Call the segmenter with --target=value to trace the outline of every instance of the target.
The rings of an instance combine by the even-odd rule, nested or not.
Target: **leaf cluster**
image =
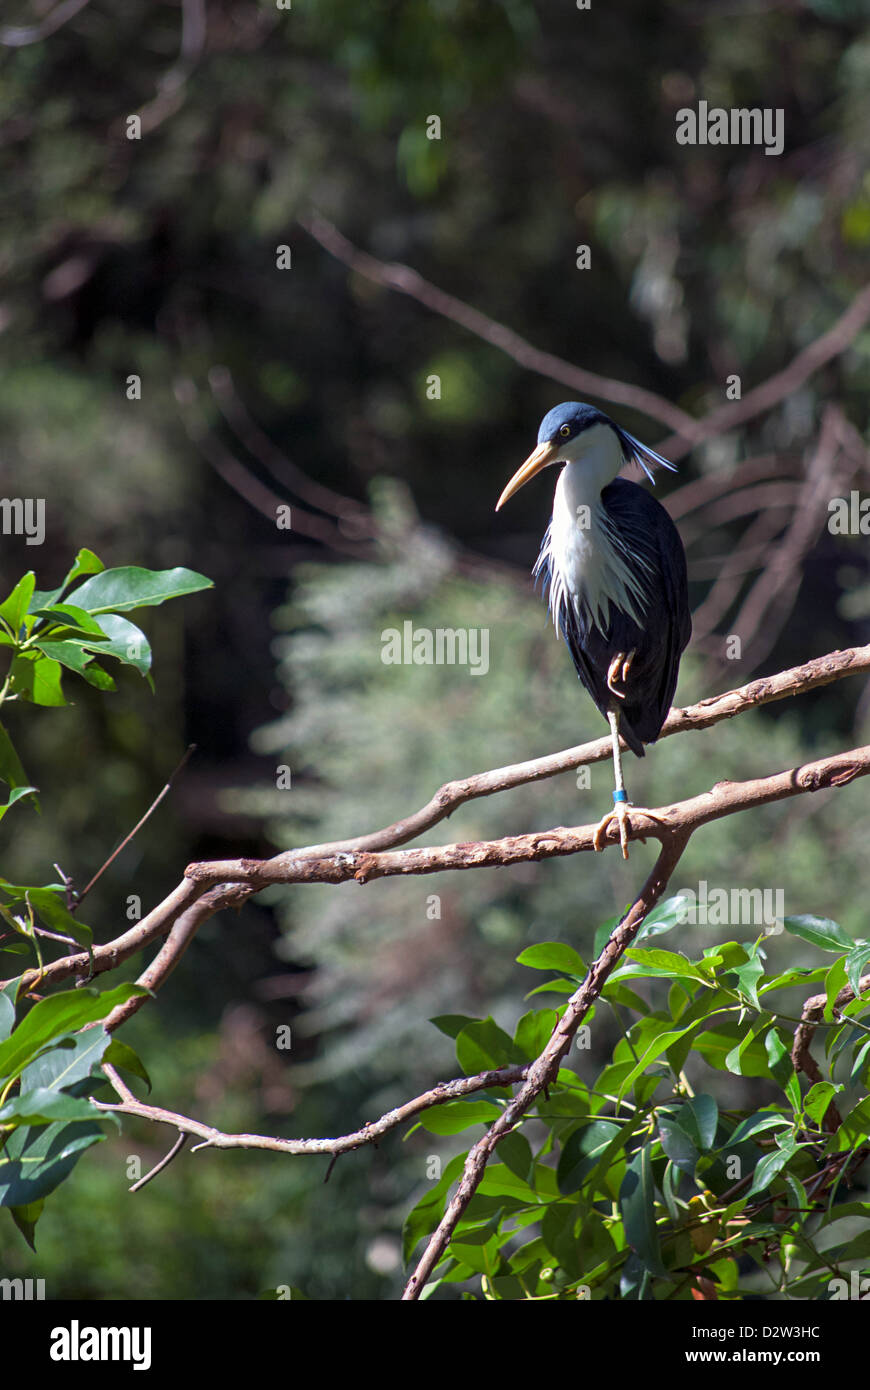
[[[851,940],[836,923],[812,917],[788,917],[784,930],[837,957],[833,963],[769,973],[764,940],[718,943],[695,958],[646,943],[681,922],[681,900],[674,897],[650,915],[584,1023],[593,1027],[596,1013],[608,1009],[620,1020],[621,1036],[598,1074],[584,1081],[578,1062],[561,1067],[557,1080],[518,1125],[501,1141],[425,1293],[459,1284],[466,1296],[490,1299],[578,1299],[689,1300],[705,1280],[723,1301],[761,1293],[788,1298],[837,1298],[850,1271],[870,1257],[866,1202],[849,1200],[848,1187],[870,1151],[870,1001],[860,996],[837,1010],[833,1002],[847,980],[855,990],[870,955],[870,942]],[[455,1041],[458,1062],[468,1074],[536,1058],[563,1006],[525,1013],[510,1036],[493,1021],[452,1016],[432,1020]],[[798,1023],[788,999],[819,985],[829,1001],[820,1025],[827,1075],[807,1085],[793,1068],[787,1035]],[[434,1135],[451,1135],[494,1122],[511,1097],[497,1087],[472,1099],[455,1101],[426,1113],[419,1124]],[[551,942],[527,948],[517,959],[533,969],[559,972],[530,993],[572,994],[586,975],[586,964],[569,945]],[[438,1182],[414,1207],[405,1224],[405,1257],[438,1226],[467,1155],[459,1152],[448,1161]],[[753,1107],[732,1110],[723,1097],[722,1074],[752,1078],[755,1094],[773,1097]],[[581,1027],[574,1059],[589,1045]],[[829,1122],[834,1098],[843,1116]],[[638,983],[651,982],[645,998]]]

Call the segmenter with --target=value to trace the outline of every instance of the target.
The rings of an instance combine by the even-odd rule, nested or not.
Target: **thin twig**
[[[169,1151],[151,1170],[128,1189],[130,1193],[137,1192],[150,1182],[178,1156],[188,1142],[188,1134],[180,1133],[172,1147]]]
[[[752,586],[731,626],[741,637],[744,658],[750,670],[756,668],[771,650],[797,601],[803,562],[827,522],[829,498],[837,495],[845,478],[843,468],[837,471],[836,464],[840,453],[839,408],[829,404],[824,413],[819,439],[810,462],[798,505],[780,542],[771,552],[764,570]],[[848,468],[849,477],[852,472],[851,462]]]
[[[161,76],[155,96],[139,111],[142,134],[149,134],[180,108],[184,100],[186,85],[204,52],[207,35],[207,16],[205,0],[181,0],[181,27],[178,56],[173,66]]]
[[[88,884],[78,896],[75,905],[70,909],[74,912],[102,875],[144,825],[170,790],[174,780],[184,767],[196,748],[197,744],[190,744],[161,791],[155,798],[147,810],[130,832],[94,875]]]
[[[305,502],[336,517],[342,525],[350,522],[360,534],[373,534],[375,530],[371,514],[362,504],[313,480],[281,451],[252,418],[236,391],[231,372],[225,365],[215,365],[208,371],[208,380],[212,395],[228,424],[244,447],[263,464],[283,487],[290,487]]]
[[[199,1137],[209,1147],[224,1149],[240,1148],[269,1150],[297,1156],[328,1155],[335,1157],[373,1143],[392,1130],[407,1123],[430,1108],[483,1091],[510,1086],[524,1079],[532,1063],[502,1068],[441,1083],[353,1132],[336,1138],[294,1139],[266,1135],[225,1133],[186,1116],[140,1102],[110,1065],[103,1068],[120,1098],[120,1103],[94,1102],[101,1110],[130,1115],[174,1127],[183,1133]]]
[[[712,411],[696,423],[694,435],[690,438],[678,431],[655,447],[676,462],[698,443],[731,430],[766,412],[795,392],[824,365],[843,353],[854,341],[870,318],[870,285],[865,285],[830,328],[795,356],[787,366],[745,394],[740,400],[730,401]]]
[[[262,483],[249,468],[228,449],[207,424],[198,404],[198,388],[190,378],[180,378],[175,385],[175,395],[181,411],[182,422],[192,442],[206,461],[228,486],[275,527],[282,509],[288,506],[287,500]],[[278,533],[292,540],[299,536],[312,538],[334,550],[356,558],[370,558],[370,547],[356,543],[346,538],[336,523],[294,504],[291,513],[292,527]]]
[[[451,320],[505,353],[523,367],[580,392],[628,406],[676,431],[678,437],[691,438],[698,422],[655,392],[580,368],[550,353],[540,350],[506,326],[437,287],[406,265],[386,263],[357,248],[330,222],[318,213],[299,217],[300,225],[334,257],[365,278],[407,295],[442,316]]]
[[[629,407],[668,426],[674,432],[655,447],[675,462],[698,444],[761,415],[797,390],[809,377],[848,348],[870,318],[870,285],[863,287],[831,327],[795,356],[788,365],[736,401],[730,401],[697,420],[654,392],[582,369],[552,354],[540,351],[506,326],[436,287],[407,265],[386,263],[354,246],[332,223],[317,212],[298,218],[305,230],[338,260],[366,278],[415,299],[429,309],[458,324],[506,354],[522,366],[579,391]]]
[[[39,24],[27,27],[7,27],[0,30],[0,45],[11,47],[22,47],[42,41],[69,23],[91,0],[63,0],[44,17]]]

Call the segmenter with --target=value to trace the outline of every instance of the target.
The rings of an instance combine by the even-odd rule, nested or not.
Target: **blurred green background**
[[[0,560],[4,592],[31,566],[41,588],[57,582],[80,545],[110,564],[189,565],[215,580],[216,590],[148,614],[157,695],[129,673],[111,698],[81,687],[70,710],[13,709],[9,727],[42,794],[43,815],[19,808],[4,821],[2,873],[17,882],[51,881],[55,861],[82,886],[140,815],[192,740],[199,750],[165,804],[99,883],[83,914],[104,941],[123,929],[128,894],[156,905],[191,860],[251,854],[373,830],[417,808],[447,779],[556,750],[605,732],[528,580],[552,497],[543,482],[495,518],[492,506],[551,405],[578,395],[422,304],[342,265],[298,222],[316,211],[380,262],[400,262],[540,348],[603,376],[645,387],[699,418],[726,402],[726,378],[738,373],[744,397],[832,327],[865,285],[870,244],[870,30],[866,0],[730,4],[627,0],[582,11],[561,0],[319,1],[282,10],[266,0],[93,0],[53,33],[49,4],[8,0],[0,24],[0,471],[3,495],[45,497],[48,533],[41,548],[4,536]],[[653,861],[653,845],[615,855],[356,887],[277,890],[208,923],[161,994],[123,1033],[151,1070],[154,1101],[223,1128],[308,1136],[345,1133],[456,1070],[451,1048],[426,1020],[436,1013],[492,1014],[511,1032],[536,977],[513,962],[532,940],[565,939],[587,953],[597,924],[623,907]],[[46,1278],[50,1298],[247,1298],[287,1282],[320,1299],[392,1298],[400,1287],[399,1233],[404,1213],[425,1188],[427,1155],[458,1150],[421,1133],[343,1158],[324,1188],[325,1160],[237,1152],[185,1154],[139,1195],[127,1195],[129,1156],[148,1168],[171,1143],[171,1133],[131,1122],[84,1158],[41,1218],[34,1255],[7,1220],[0,1225],[0,1272]],[[686,540],[696,631],[677,693],[682,704],[870,636],[867,537],[829,533],[827,500],[866,490],[870,328],[863,326],[818,371],[795,378],[771,407],[700,443],[658,487]],[[782,889],[787,912],[826,914],[867,935],[866,791],[861,785],[726,820],[695,837],[674,884]],[[626,770],[634,800],[657,804],[866,741],[870,704],[864,682],[853,679],[662,746]],[[586,789],[572,775],[462,808],[424,843],[596,821],[610,802],[610,769],[598,764]],[[786,149],[677,145],[675,112],[698,103],[783,109]],[[490,671],[382,664],[381,632],[410,618],[417,626],[488,629]],[[594,395],[588,397],[654,446],[668,437],[661,421]],[[275,528],[275,501],[293,505],[293,529]],[[276,1029],[290,1024],[294,1048],[277,1050]],[[709,926],[686,933],[686,948],[709,942]],[[277,766],[292,769],[292,788],[276,788]]]

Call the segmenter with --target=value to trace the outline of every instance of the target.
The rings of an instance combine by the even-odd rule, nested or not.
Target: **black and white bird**
[[[597,827],[593,845],[601,850],[608,825],[616,818],[623,857],[628,858],[629,805],[622,770],[619,736],[638,757],[644,756],[644,743],[655,743],[670,708],[676,685],[681,655],[691,636],[685,554],[677,529],[661,504],[640,485],[617,476],[625,463],[636,462],[654,483],[651,465],[675,470],[673,465],[597,409],[585,403],[567,402],[553,408],[542,420],[536,448],[511,479],[500,496],[496,510],[544,467],[564,463],[556,485],[552,516],[533,573],[544,580],[553,619],[563,635],[580,679],[610,725],[615,776],[614,805]]]

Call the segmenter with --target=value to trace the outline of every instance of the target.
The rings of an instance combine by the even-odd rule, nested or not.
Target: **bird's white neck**
[[[609,425],[597,424],[569,442],[561,456],[566,464],[560,475],[557,486],[557,496],[568,509],[575,512],[577,507],[598,505],[602,489],[616,478],[624,462],[622,446],[613,429]]]

